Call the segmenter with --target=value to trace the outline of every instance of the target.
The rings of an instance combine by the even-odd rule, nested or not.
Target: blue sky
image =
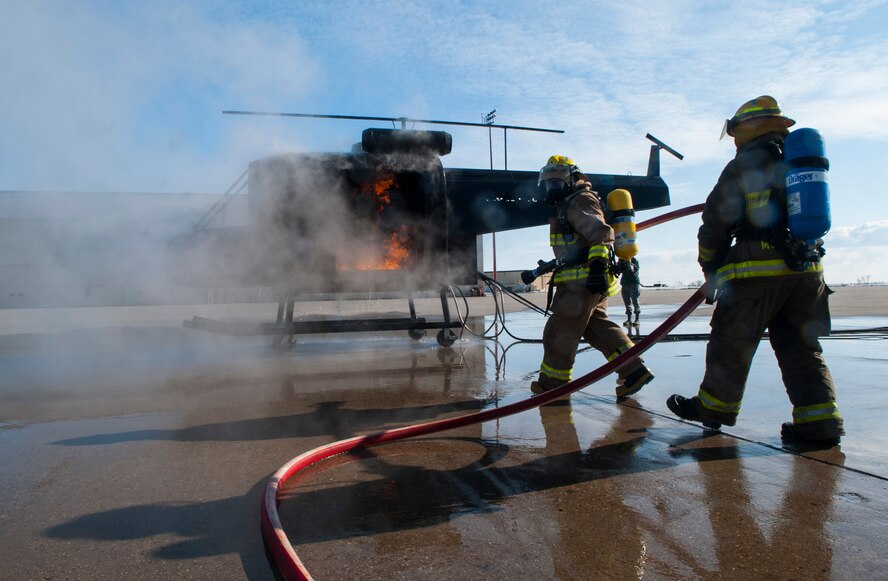
[[[509,168],[536,171],[552,153],[569,154],[588,173],[644,173],[651,133],[686,155],[683,162],[664,154],[661,165],[676,208],[703,201],[734,150],[730,141],[718,141],[722,123],[745,101],[761,94],[773,94],[799,127],[816,127],[823,133],[831,163],[833,230],[826,236],[828,282],[888,281],[888,197],[882,173],[888,162],[888,6],[884,1],[615,2],[328,2],[172,2],[5,0],[0,6],[0,71],[0,190],[223,192],[254,159],[285,151],[345,151],[356,141],[367,123],[225,116],[223,108],[378,116],[402,116],[480,122],[485,112],[497,108],[497,123],[562,128],[564,135],[509,132]],[[695,263],[697,218],[692,216],[640,235],[643,283],[691,281],[701,278]],[[521,270],[550,255],[544,229],[497,234],[497,268]],[[446,167],[489,167],[488,136],[482,129],[452,128],[454,151],[443,160]],[[495,167],[503,167],[501,134],[494,136]],[[492,266],[488,238],[486,268]]]

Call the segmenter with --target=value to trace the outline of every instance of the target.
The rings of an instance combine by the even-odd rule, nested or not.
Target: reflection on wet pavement
[[[847,336],[823,340],[848,432],[839,448],[814,451],[788,450],[779,441],[779,426],[792,413],[771,350],[759,349],[737,426],[718,434],[675,419],[664,407],[668,394],[695,389],[702,376],[704,341],[665,341],[644,355],[657,379],[635,397],[617,405],[613,396],[614,376],[548,405],[500,420],[330,458],[289,481],[280,509],[285,529],[310,571],[320,579],[513,578],[851,578],[888,570],[882,539],[888,531],[888,436],[878,419],[888,411],[888,396],[882,388],[886,356],[882,337]],[[287,353],[274,353],[265,340],[211,336],[183,328],[115,328],[66,333],[0,336],[0,574],[5,578],[132,576],[138,578],[273,578],[259,537],[259,501],[267,476],[294,456],[320,445],[361,434],[501,406],[527,397],[543,351],[537,342],[484,341],[467,334],[450,349],[440,349],[432,339],[416,343],[397,333],[306,337]],[[541,336],[543,319],[530,312],[510,314],[506,321],[512,336],[533,339]],[[887,325],[878,316],[835,319],[835,329],[862,329]],[[646,309],[640,331],[647,332],[675,308],[666,304]],[[590,350],[578,356],[575,377],[588,373],[604,361]],[[690,336],[708,331],[706,317],[692,317],[675,331]],[[490,326],[490,318],[473,322],[478,332]]]

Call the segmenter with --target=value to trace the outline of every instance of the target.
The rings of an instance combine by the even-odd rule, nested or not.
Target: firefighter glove
[[[589,273],[586,284],[587,289],[594,294],[600,294],[607,295],[610,286],[608,279],[608,265],[602,261],[598,260],[593,260],[589,266]]]

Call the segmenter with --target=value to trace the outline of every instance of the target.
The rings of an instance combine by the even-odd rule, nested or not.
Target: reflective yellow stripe
[[[557,380],[570,381],[572,373],[572,369],[562,370],[552,368],[544,363],[541,363],[540,373]]]
[[[797,274],[801,274],[801,272],[790,269],[782,259],[773,259],[771,260],[749,261],[737,263],[728,263],[721,267],[717,271],[717,280],[719,285],[729,280],[792,275]],[[822,263],[811,263],[804,272],[822,272],[823,268]]]
[[[589,247],[588,258],[590,260],[596,259],[600,259],[609,260],[609,248],[604,245],[594,245]]]
[[[580,266],[561,268],[554,273],[552,279],[553,284],[558,284],[573,281],[585,281],[589,275],[589,268],[586,264]],[[587,256],[587,260],[601,260],[608,261],[610,257],[610,247],[606,245],[590,245]],[[614,296],[620,289],[618,279],[608,272],[608,286],[607,296]],[[565,253],[568,247],[573,246],[576,242],[565,244],[562,234],[554,234],[550,233],[550,243],[553,247],[560,246],[565,247]]]
[[[607,296],[610,297],[615,295],[619,292],[621,288],[618,280],[614,275],[609,272],[608,275],[609,288],[608,289]]]
[[[552,280],[553,284],[558,284],[571,281],[580,280],[584,280],[588,277],[589,271],[588,267],[584,265],[563,268],[554,272]],[[550,234],[550,244],[554,247],[564,247],[564,254],[571,247],[578,243],[575,240],[569,243],[565,243],[564,239],[562,234]]]
[[[841,419],[836,401],[822,404],[818,404],[810,406],[795,407],[793,411],[793,417],[794,423],[799,424],[828,420],[829,419]]]
[[[599,258],[608,259],[609,257],[609,247],[605,245],[594,245],[589,247],[588,256],[589,259]],[[576,241],[567,242],[566,243],[562,234],[554,234],[550,233],[550,246],[554,247],[557,246],[570,246],[576,244]]]
[[[628,350],[634,346],[633,342],[629,341],[629,342],[617,348],[614,352],[607,356],[607,360],[610,361],[614,359],[624,352]]]
[[[747,193],[745,195],[747,207],[747,211],[767,206],[770,196],[771,190],[769,189],[763,191]]]
[[[698,245],[698,260],[704,262],[711,262],[714,258],[716,253],[716,249],[711,249]]]
[[[557,428],[566,425],[574,425],[574,420],[572,416],[572,406],[568,405],[567,406],[559,405],[554,406],[550,405],[546,406],[546,410],[540,414],[543,426],[547,428]]]
[[[585,266],[561,269],[555,272],[552,279],[554,284],[558,284],[573,281],[586,281],[589,275],[589,268]],[[620,290],[620,286],[618,278],[609,272],[607,273],[608,289],[606,295],[609,297],[616,295]]]
[[[579,267],[559,269],[553,276],[553,283],[556,284],[564,282],[579,280],[585,281],[589,275],[589,268],[585,266],[579,266]]]
[[[752,106],[739,112],[735,117],[741,119],[753,113],[761,111],[778,115],[780,114],[780,108],[757,106]]]
[[[719,400],[701,388],[699,391],[697,396],[704,408],[713,411],[721,413],[734,414],[739,413],[740,407],[740,402],[729,403]]]
[[[745,194],[746,207],[745,210],[747,221],[754,226],[759,227],[765,227],[770,225],[774,219],[772,209],[769,203],[771,190],[765,190]]]

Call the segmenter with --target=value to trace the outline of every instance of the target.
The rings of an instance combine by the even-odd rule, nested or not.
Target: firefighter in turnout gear
[[[805,441],[827,446],[837,444],[844,433],[831,375],[824,360],[819,337],[830,333],[828,294],[820,261],[806,261],[793,254],[794,245],[787,227],[783,141],[794,121],[785,116],[773,96],[762,96],[744,104],[726,124],[724,132],[734,138],[737,151],[735,158],[727,164],[707,199],[698,234],[698,261],[705,273],[708,301],[717,300],[711,321],[711,332],[706,353],[706,369],[698,393],[691,398],[673,394],[667,401],[668,408],[681,418],[700,422],[711,428],[735,424],[753,357],[765,330],[777,359],[785,387],[793,408],[793,422],[781,426],[784,439]]]
[[[550,243],[559,266],[553,273],[551,282],[556,290],[551,306],[552,314],[546,324],[543,336],[544,355],[538,379],[530,387],[536,394],[570,382],[579,341],[583,339],[611,360],[634,345],[619,325],[607,318],[608,297],[619,291],[619,284],[610,267],[613,255],[614,231],[605,221],[600,201],[586,177],[570,159],[564,156],[552,156],[541,170],[538,184],[544,189],[546,202],[555,207],[555,215],[550,220]],[[617,397],[623,397],[636,393],[654,377],[639,357],[618,369]]]

